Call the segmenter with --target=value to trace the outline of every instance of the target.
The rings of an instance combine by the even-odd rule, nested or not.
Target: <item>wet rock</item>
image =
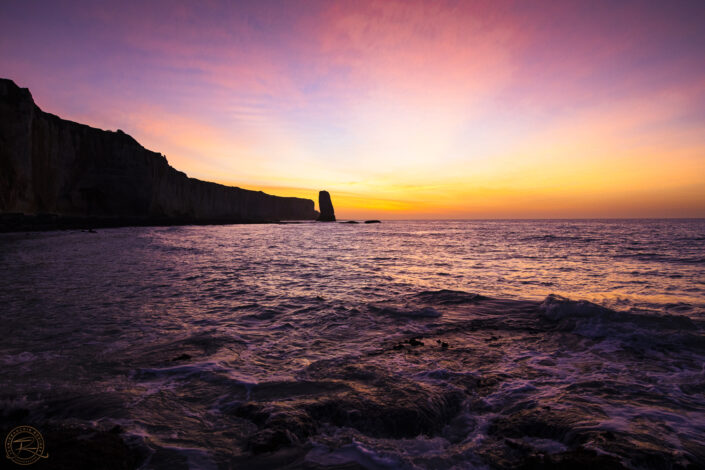
[[[400,342],[395,344],[392,348],[394,350],[403,350],[407,346],[411,348],[419,347],[420,346],[424,346],[424,343],[420,339],[420,337],[414,337]]]
[[[331,199],[330,194],[325,190],[319,192],[319,206],[320,214],[317,220],[324,222],[333,222],[336,220],[334,210]]]
[[[254,434],[247,442],[247,448],[257,454],[267,452],[271,452],[285,446],[292,444],[293,440],[289,434],[285,429],[264,429]]]
[[[381,223],[381,221],[379,220],[367,220],[363,223],[368,224]]]
[[[459,390],[418,383],[391,373],[387,370],[368,365],[343,364],[333,359],[311,365],[305,373],[311,384],[331,382],[336,387],[323,392],[319,388],[310,386],[295,395],[278,387],[270,390],[265,400],[244,404],[231,411],[237,416],[249,420],[257,426],[257,431],[247,439],[246,448],[253,453],[264,453],[294,446],[300,446],[323,428],[330,426],[353,429],[370,437],[409,438],[421,435],[432,436],[439,435],[443,429],[460,411],[465,394]],[[252,396],[263,397],[255,391]]]
[[[365,395],[352,393],[313,403],[307,406],[307,411],[315,420],[341,427],[350,427],[372,437],[395,438],[409,438],[421,435],[431,436],[438,435],[445,424],[459,412],[463,395],[456,391],[451,391],[439,394],[418,388],[404,390],[399,387],[394,387],[390,385],[390,389],[384,393],[381,389],[375,395]]]
[[[346,222],[342,222],[340,223],[349,224],[357,224],[360,222],[354,221],[344,221]]]
[[[191,359],[192,356],[188,354],[184,353],[172,359],[172,361],[180,361],[187,360]]]
[[[315,376],[321,375],[330,379],[334,378],[348,384],[348,390],[332,395],[328,395],[306,405],[305,409],[316,422],[326,422],[337,426],[353,428],[369,436],[395,438],[438,435],[446,424],[459,413],[464,396],[460,390],[441,388],[409,380],[383,369],[369,365],[361,366],[350,364],[342,366],[333,362],[321,361],[309,367],[308,373]]]
[[[608,418],[597,406],[589,410],[558,410],[534,407],[527,409],[521,409],[514,412],[508,412],[496,420],[489,428],[489,434],[511,438],[521,438],[525,436],[538,438],[555,440],[569,446],[582,444],[590,440],[592,436],[590,432],[582,430],[592,427],[597,429],[600,419]]]
[[[250,420],[258,426],[258,430],[247,439],[245,447],[256,454],[275,451],[283,447],[302,443],[310,436],[314,434],[316,430],[315,424],[311,417],[301,409],[289,406],[280,406],[272,404],[266,404],[247,403],[233,410],[234,415]]]
[[[258,426],[262,426],[266,422],[270,415],[270,413],[262,405],[258,405],[254,403],[247,403],[235,407],[232,411],[232,415],[249,420]]]

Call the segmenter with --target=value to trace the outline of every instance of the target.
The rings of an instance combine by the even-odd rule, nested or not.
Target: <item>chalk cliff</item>
[[[28,89],[19,88],[12,80],[0,79],[0,213],[53,214],[61,217],[111,219],[126,218],[132,220],[197,223],[220,222],[247,222],[300,219],[314,220],[318,216],[312,200],[299,198],[274,196],[259,192],[197,180],[171,167],[163,155],[146,149],[123,131],[105,131],[62,119],[41,110],[34,102]]]

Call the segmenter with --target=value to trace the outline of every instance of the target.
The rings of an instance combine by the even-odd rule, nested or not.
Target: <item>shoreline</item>
[[[86,230],[104,228],[143,227],[184,226],[195,225],[199,226],[214,225],[267,224],[297,223],[297,220],[279,220],[228,218],[212,218],[200,219],[188,217],[173,218],[135,217],[96,217],[62,216],[54,214],[43,214],[31,215],[11,213],[9,214],[0,214],[0,233],[35,232],[70,230]]]

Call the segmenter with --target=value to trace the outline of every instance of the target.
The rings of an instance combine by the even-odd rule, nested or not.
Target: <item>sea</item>
[[[48,457],[36,465],[59,465],[66,448],[79,445],[102,465],[119,462],[122,468],[163,469],[471,469],[562,468],[705,469],[705,219],[627,220],[539,220],[383,221],[379,224],[301,223],[123,228],[0,234],[0,429],[24,423],[44,432]]]

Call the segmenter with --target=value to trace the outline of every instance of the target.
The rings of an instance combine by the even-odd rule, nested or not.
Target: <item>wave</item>
[[[661,253],[643,252],[638,252],[634,253],[620,253],[612,255],[614,258],[623,259],[635,259],[641,261],[657,262],[673,264],[687,264],[700,265],[705,264],[705,258],[701,257],[680,257],[668,256]]]
[[[532,241],[555,242],[576,242],[591,243],[601,241],[596,238],[579,236],[559,235],[547,234],[545,235],[538,235],[523,237],[519,238],[520,241]]]
[[[373,312],[396,317],[423,318],[436,318],[441,316],[441,313],[432,307],[399,307],[371,304],[367,307]]]
[[[475,302],[486,298],[478,294],[455,290],[441,289],[443,290],[429,291],[423,291],[413,296],[422,302],[433,303],[440,305],[454,305]]]
[[[551,294],[539,305],[539,317],[560,324],[562,329],[578,332],[586,336],[609,336],[628,329],[633,333],[649,331],[661,335],[677,332],[688,334],[698,334],[702,329],[702,323],[685,316],[672,314],[625,312],[611,309],[585,300],[577,301]]]

